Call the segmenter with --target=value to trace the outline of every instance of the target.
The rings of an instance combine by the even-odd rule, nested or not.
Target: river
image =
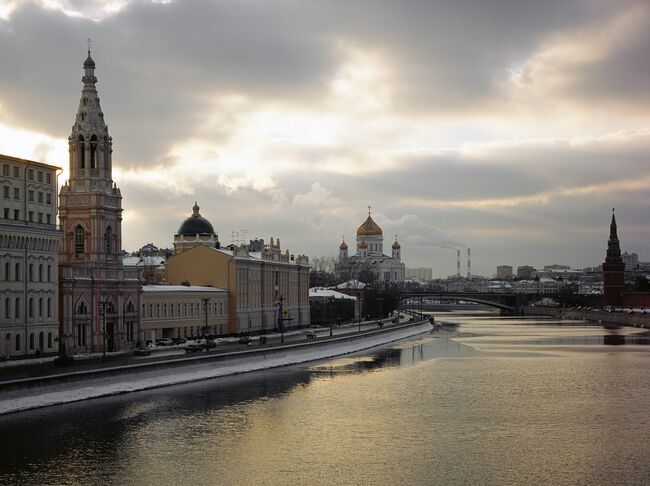
[[[650,477],[650,337],[647,331],[532,319],[501,318],[497,316],[445,314],[436,318],[460,324],[416,338],[347,357],[0,416],[0,484],[105,484],[128,485],[217,484],[319,485],[390,484],[436,485],[475,484],[495,485],[514,484],[648,484]]]

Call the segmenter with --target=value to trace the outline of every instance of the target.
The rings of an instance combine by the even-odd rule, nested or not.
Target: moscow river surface
[[[612,329],[575,323],[493,317],[438,315],[441,320],[460,322],[459,326],[348,357],[14,414],[0,417],[0,484],[104,484],[129,485],[214,484],[320,485],[393,484],[433,485],[476,484],[628,485],[650,483],[650,343],[648,332],[630,328]]]

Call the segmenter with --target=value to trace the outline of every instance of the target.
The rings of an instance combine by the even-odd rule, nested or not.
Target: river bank
[[[250,350],[149,363],[110,367],[94,370],[63,373],[47,376],[1,382],[0,414],[8,413],[105,396],[132,392],[136,391],[284,366],[338,356],[355,352],[411,337],[432,330],[429,320],[398,325],[357,334],[340,336],[314,342],[305,342]]]
[[[523,315],[528,316],[540,316],[556,318],[562,320],[586,320],[604,324],[650,328],[650,315],[646,314],[628,314],[620,312],[608,312],[597,310],[576,309],[568,308],[536,307],[523,307]]]

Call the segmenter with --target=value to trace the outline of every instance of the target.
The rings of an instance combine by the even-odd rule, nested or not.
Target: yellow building
[[[308,326],[310,317],[309,304],[309,258],[300,254],[295,257],[287,251],[282,253],[279,240],[273,241],[256,251],[250,251],[251,247],[246,245],[234,246],[229,249],[220,248],[218,242],[208,246],[203,238],[197,238],[194,245],[190,246],[187,238],[183,238],[182,248],[175,247],[176,255],[167,260],[167,282],[172,285],[212,286],[228,291],[228,332],[232,334],[269,331],[278,327],[278,314],[282,304],[285,328]],[[198,221],[198,206],[196,206],[193,215],[181,225],[179,232],[180,236],[190,220],[193,234],[214,234],[208,220]],[[205,228],[196,223],[204,223]]]

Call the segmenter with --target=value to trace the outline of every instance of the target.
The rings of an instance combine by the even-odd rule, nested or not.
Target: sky
[[[196,200],[225,245],[236,231],[250,238],[280,238],[284,250],[313,257],[337,255],[342,236],[351,243],[371,204],[373,218],[384,230],[386,249],[397,234],[406,267],[431,267],[437,277],[456,273],[456,248],[472,248],[472,272],[490,277],[499,265],[565,264],[577,268],[599,265],[604,259],[612,210],[615,206],[622,248],[650,261],[650,3],[644,0],[450,1],[333,0],[197,0],[179,1],[111,0],[0,0],[0,153],[46,162],[68,170],[67,141],[78,105],[87,38],[91,38],[100,98],[113,142],[113,177],[123,194],[123,247],[132,251],[149,242],[171,248],[174,234]]]

